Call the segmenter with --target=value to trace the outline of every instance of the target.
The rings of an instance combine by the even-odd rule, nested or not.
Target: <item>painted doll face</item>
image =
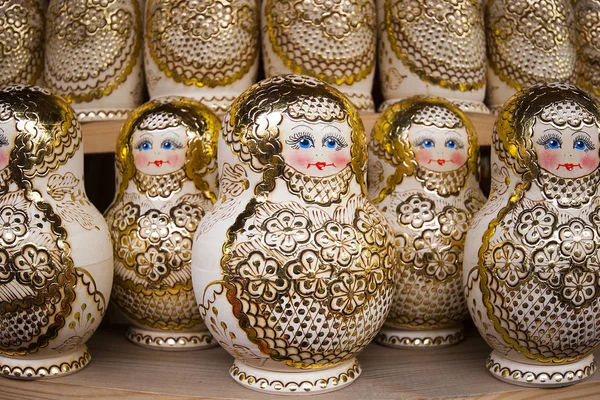
[[[448,128],[427,127],[420,125],[412,125],[408,133],[408,137],[413,149],[417,163],[422,167],[429,170],[439,172],[446,172],[455,170],[466,164],[468,157],[468,150],[469,146],[468,135],[465,128],[448,129]]]
[[[293,120],[284,115],[280,127],[280,136],[283,146],[282,155],[288,165],[305,174],[316,177],[322,177],[335,174],[343,170],[351,162],[351,126],[346,122],[329,122],[317,123]]]
[[[145,130],[136,130],[132,136],[133,154],[135,166],[140,172],[151,175],[161,175],[174,172],[182,168],[185,163],[185,157],[187,149],[188,138],[184,127],[179,127],[151,131]]]
[[[564,178],[575,178],[587,175],[594,171],[598,166],[600,159],[598,154],[599,150],[598,128],[586,126],[579,129],[574,129],[568,126],[558,129],[552,124],[536,118],[534,125],[533,141],[539,164],[542,168],[555,175]]]
[[[7,167],[9,162],[10,154],[14,145],[14,141],[16,132],[14,128],[14,121],[12,124],[8,123],[0,123],[0,171]]]

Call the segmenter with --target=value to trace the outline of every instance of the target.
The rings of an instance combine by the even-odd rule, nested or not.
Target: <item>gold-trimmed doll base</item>
[[[218,346],[217,342],[207,329],[192,331],[158,331],[140,328],[131,325],[127,330],[125,335],[129,341],[142,347],[167,351],[188,351],[201,350],[211,348]]]
[[[345,363],[324,369],[307,369],[288,372],[278,371],[271,371],[254,367],[236,359],[230,370],[230,376],[238,383],[246,388],[264,393],[286,395],[311,395],[327,393],[345,388],[356,380],[362,372],[362,368],[356,358],[352,358]]]
[[[0,372],[2,376],[15,379],[28,380],[35,380],[66,376],[78,371],[86,366],[90,362],[91,357],[85,344],[81,344],[69,352],[55,357],[45,358],[36,358],[35,354],[19,357],[0,356]]]
[[[458,324],[443,329],[415,330],[403,329],[387,325],[383,327],[375,338],[375,342],[382,345],[395,348],[437,348],[449,346],[459,343],[464,339],[464,328],[462,324]]]
[[[550,363],[545,363],[529,364],[517,362],[506,358],[496,351],[492,351],[486,362],[486,367],[492,375],[501,381],[520,386],[528,387],[549,388],[569,386],[581,382],[588,378],[593,374],[597,367],[595,360],[593,355],[589,355],[575,362],[562,364]]]

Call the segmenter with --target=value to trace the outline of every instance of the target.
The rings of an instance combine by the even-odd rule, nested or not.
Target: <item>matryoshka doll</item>
[[[49,0],[46,22],[44,79],[48,87],[71,103],[77,114],[80,121],[117,120],[125,119],[129,113],[143,102],[144,88],[142,65],[142,47],[143,43],[141,6],[144,0]]]
[[[588,377],[597,369],[593,354],[600,344],[599,318],[600,314],[600,199],[599,194],[600,104],[589,95],[572,85],[555,83],[535,85],[516,94],[507,102],[500,113],[494,129],[492,161],[492,187],[489,200],[479,212],[467,235],[464,261],[464,281],[469,311],[480,333],[493,350],[486,363],[488,370],[499,379],[519,385],[547,387],[571,385]]]
[[[85,192],[83,178],[83,154],[81,130],[73,109],[62,99],[41,88],[29,86],[13,86],[0,89],[0,374],[10,378],[31,379],[70,374],[86,366],[91,359],[85,343],[98,327],[105,312],[110,295],[113,275],[112,253],[108,228],[102,216],[89,201]]]
[[[129,340],[142,346],[168,350],[191,350],[211,347],[216,345],[205,327],[195,302],[191,279],[192,241],[199,222],[215,200],[217,179],[216,148],[220,122],[209,108],[194,100],[180,97],[173,97],[153,100],[136,109],[130,116],[121,130],[116,149],[117,159],[118,185],[116,197],[106,213],[113,240],[115,264],[115,278],[113,290],[113,300],[132,325],[125,334]]]
[[[364,128],[355,108],[345,96],[324,82],[300,74],[272,77],[255,85],[238,97],[224,121],[219,146],[220,196],[215,206],[202,220],[193,246],[192,274],[196,296],[202,315],[215,339],[236,359],[229,372],[235,381],[251,389],[279,393],[309,394],[339,389],[353,382],[362,371],[355,357],[374,337],[384,322],[391,304],[395,276],[394,253],[390,230],[383,216],[367,199],[365,186],[366,150]]]
[[[371,95],[375,71],[377,44],[375,0],[341,0],[333,1],[311,0],[263,0],[261,10],[262,48],[266,77],[289,73],[305,74],[322,80],[343,92],[361,112],[374,112],[374,103]]]
[[[462,264],[465,236],[472,216],[486,201],[478,185],[479,151],[476,133],[470,121],[459,108],[445,99],[435,97],[415,96],[390,105],[376,122],[371,140],[368,175],[369,195],[383,213],[394,231],[400,271],[396,285],[396,295],[391,312],[376,341],[387,346],[404,348],[444,346],[454,344],[463,339],[463,327],[461,322],[467,313],[462,288]]]

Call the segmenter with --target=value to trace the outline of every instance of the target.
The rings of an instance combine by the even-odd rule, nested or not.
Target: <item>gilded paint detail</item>
[[[578,2],[575,7],[575,20],[577,23],[577,34],[576,38],[579,44],[578,51],[579,58],[578,71],[578,85],[583,88],[600,97],[600,2],[593,0],[592,1]]]
[[[369,173],[368,178],[370,195],[382,210],[394,231],[401,277],[396,281],[396,297],[387,322],[392,326],[414,329],[435,329],[455,325],[468,313],[462,293],[462,266],[465,237],[474,213],[483,205],[485,199],[474,178],[478,175],[479,151],[476,133],[467,117],[454,105],[441,98],[416,96],[390,106],[376,122],[371,141],[372,156],[369,161]],[[444,154],[447,159],[438,159],[437,154]],[[424,159],[422,152],[432,154]],[[393,339],[385,337],[382,341],[389,342]]]
[[[247,74],[258,57],[259,39],[259,23],[258,0],[203,0],[194,2],[163,0],[150,0],[147,5],[146,26],[146,40],[152,58],[162,72],[176,81],[189,86],[206,86],[211,88],[229,85],[237,81]]]
[[[573,82],[575,77],[577,58],[572,36],[573,14],[572,7],[569,0],[523,0],[513,1],[493,0],[488,2],[486,12],[488,60],[494,72],[503,81],[516,90],[538,83],[549,81],[558,81]]]
[[[496,349],[515,350],[531,359],[543,362],[567,362],[579,359],[594,351],[600,344],[596,321],[588,317],[600,308],[598,257],[600,248],[600,233],[598,229],[600,204],[597,194],[599,182],[597,147],[600,143],[599,134],[600,106],[586,94],[573,86],[560,83],[532,87],[514,96],[505,106],[495,126],[495,131],[503,151],[498,153],[499,159],[518,181],[512,192],[507,192],[506,185],[498,185],[506,193],[500,199],[502,207],[485,230],[475,273],[469,275],[467,294],[473,291],[471,285],[476,284],[483,294],[483,303],[487,311],[487,318],[498,336],[486,338]],[[561,159],[549,159],[547,153],[554,151],[570,154],[568,164],[561,164]],[[489,215],[487,203],[481,216]],[[586,157],[592,157],[593,162],[582,163]]]
[[[106,214],[113,241],[115,264],[115,278],[112,297],[121,310],[136,323],[159,329],[186,329],[202,323],[192,290],[191,271],[192,241],[197,228],[207,210],[211,208],[216,197],[210,182],[216,172],[216,144],[220,121],[209,109],[197,102],[182,98],[167,98],[152,101],[134,111],[125,124],[118,139],[117,152],[117,164],[121,179],[116,198]],[[161,158],[154,160],[145,156],[154,149],[158,149]]]
[[[485,37],[480,2],[475,0],[385,0],[385,31],[395,54],[410,71],[418,76],[421,80],[454,90],[467,91],[477,90],[485,84],[486,61],[485,54]],[[396,70],[396,76],[400,75]]]
[[[366,159],[364,130],[354,107],[340,92],[310,77],[290,75],[275,77],[257,84],[236,101],[224,122],[223,135],[226,143],[247,169],[260,173],[260,180],[251,187],[253,193],[235,223],[228,229],[221,262],[223,281],[219,283],[243,332],[260,353],[253,357],[264,363],[268,358],[299,368],[321,368],[340,364],[350,359],[366,346],[382,325],[391,302],[395,277],[395,250],[392,244],[387,223],[365,196],[364,178]],[[329,150],[333,155],[346,154],[344,165],[324,155],[321,164],[301,163],[294,165],[295,173],[304,175],[305,186],[290,186],[290,177],[276,172],[292,168],[294,155],[310,155]],[[313,196],[313,182],[320,182],[327,176],[330,187],[325,195]],[[277,186],[285,189],[285,198],[279,199],[271,193]],[[328,127],[321,139],[318,135],[322,126]],[[223,198],[230,198],[229,190],[220,192]],[[293,133],[296,128],[308,130],[297,135]],[[201,306],[210,313],[210,303]],[[240,193],[238,188],[230,186],[232,192]],[[268,118],[272,124],[258,123]],[[210,320],[215,328],[215,314]],[[244,360],[251,358],[244,353]]]
[[[84,307],[94,307],[102,315],[105,309],[105,301],[101,293],[97,292],[93,278],[74,266],[67,231],[63,221],[79,221],[84,226],[88,221],[75,207],[65,203],[54,206],[35,188],[34,181],[49,176],[49,182],[55,182],[56,171],[71,159],[81,144],[81,135],[76,117],[68,104],[39,87],[13,86],[0,90],[0,122],[3,126],[0,136],[0,225],[0,327],[0,352],[7,355],[24,355],[47,346],[65,326],[66,320],[77,320],[77,315],[72,315],[72,306],[76,301]],[[57,196],[60,190],[56,185],[47,189]],[[85,340],[91,333],[81,332]],[[77,201],[87,201],[84,194]],[[63,187],[69,191],[69,184]],[[85,286],[85,292],[78,289]]]
[[[279,1],[267,0],[266,8],[267,32],[270,43],[278,57],[295,73],[304,74],[316,77],[330,84],[349,85],[362,80],[371,73],[375,65],[376,37],[376,16],[373,1],[365,0],[317,1],[287,0]]]
[[[107,96],[115,90],[127,79],[140,56],[142,40],[140,8],[137,0],[78,0],[74,1],[58,0],[50,2],[47,14],[45,76],[46,82],[54,92],[64,97],[70,102],[87,102]]]
[[[44,35],[44,21],[45,17],[38,0],[13,0],[3,2],[0,7],[0,87],[12,84],[34,84],[43,73]]]

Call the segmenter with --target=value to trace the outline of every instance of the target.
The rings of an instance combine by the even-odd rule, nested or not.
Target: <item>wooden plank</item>
[[[112,398],[162,400],[166,398],[185,399],[266,399],[265,394],[245,389],[230,378],[228,372],[233,359],[221,348],[190,352],[168,352],[145,349],[125,340],[123,326],[111,325],[102,327],[89,342],[92,359],[90,365],[81,371],[66,377],[30,382],[0,379],[0,399],[53,399]],[[466,340],[459,345],[433,350],[398,350],[372,344],[358,357],[364,369],[362,375],[352,386],[343,390],[319,396],[319,400],[354,400],[363,399],[386,400],[403,398],[414,399],[466,398],[476,400],[518,400],[564,398],[584,398],[600,393],[600,373],[593,375],[587,382],[566,388],[553,390],[527,389],[501,382],[490,375],[483,365],[490,350],[473,327],[469,326]],[[285,398],[274,395],[268,399]]]
[[[82,123],[82,127],[84,142],[84,149],[85,153],[110,153],[115,152],[116,140],[124,121],[114,121],[92,122]],[[491,145],[492,126],[496,118],[490,115],[474,113],[467,113],[474,125],[478,133],[480,145]],[[376,113],[365,113],[361,114],[368,138],[375,123],[380,114]]]

